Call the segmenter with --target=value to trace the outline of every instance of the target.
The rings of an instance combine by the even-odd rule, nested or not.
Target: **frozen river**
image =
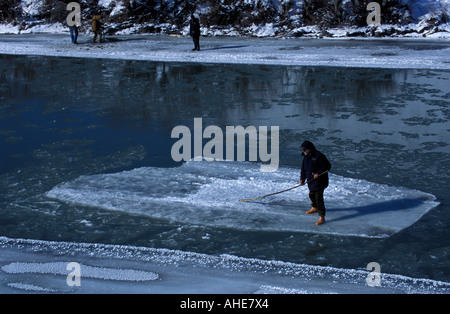
[[[448,186],[450,174],[450,64],[447,41],[400,41],[306,40],[205,38],[202,53],[192,53],[190,39],[152,36],[111,38],[105,45],[92,45],[83,37],[79,46],[72,46],[64,35],[5,36],[0,40],[0,212],[0,292],[145,292],[222,293],[449,292],[450,223]],[[258,162],[174,161],[170,151],[176,141],[170,134],[177,125],[194,130],[194,118],[203,118],[203,128],[212,125],[224,130],[229,126],[279,126],[279,169],[275,172],[261,173]],[[254,203],[239,203],[240,198],[251,198],[297,185],[301,160],[299,146],[304,139],[311,140],[331,161],[330,187],[325,192],[329,221],[321,227],[314,226],[314,218],[303,215],[309,204],[304,187]],[[65,278],[69,261],[87,267],[82,287],[68,287]],[[378,262],[384,275],[381,288],[368,287],[366,265],[371,262]],[[110,274],[120,268],[119,280]]]

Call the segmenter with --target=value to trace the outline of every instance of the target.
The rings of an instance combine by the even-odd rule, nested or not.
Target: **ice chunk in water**
[[[144,167],[118,173],[82,176],[72,181],[60,184],[47,193],[47,197],[70,203],[126,212],[187,223],[250,230],[286,231],[319,233],[366,237],[387,237],[415,223],[423,215],[438,204],[434,196],[420,191],[399,187],[394,187],[330,174],[330,185],[325,192],[325,200],[327,208],[327,223],[319,227],[314,224],[317,219],[316,215],[305,215],[304,211],[310,208],[307,187],[303,186],[285,193],[253,202],[238,202],[243,198],[253,198],[298,185],[299,169],[281,168],[275,173],[263,173],[257,164],[242,162],[228,162],[190,161],[179,167],[173,168]]]

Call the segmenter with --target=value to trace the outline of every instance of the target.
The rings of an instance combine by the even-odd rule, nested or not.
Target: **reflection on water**
[[[339,133],[342,140],[360,141],[375,138],[381,141],[416,148],[427,143],[444,143],[449,129],[444,125],[448,120],[449,72],[384,69],[341,68],[323,67],[284,67],[257,65],[235,65],[159,63],[152,62],[62,58],[1,56],[0,79],[1,118],[13,115],[18,102],[24,102],[28,99],[42,99],[43,112],[79,111],[100,116],[114,127],[154,129],[171,129],[176,125],[192,123],[194,117],[203,117],[215,125],[279,125],[281,130],[289,130],[296,133],[309,131],[310,135],[319,139],[321,133],[328,131]]]
[[[368,147],[395,145],[389,149],[412,150],[423,148],[438,153],[448,153],[450,75],[449,71],[280,66],[160,63],[139,61],[127,61],[2,55],[0,66],[0,119],[4,141],[15,142],[28,137],[30,124],[49,130],[56,118],[64,123],[52,126],[62,132],[73,133],[75,129],[100,127],[134,131],[147,138],[147,142],[155,139],[155,130],[160,130],[160,141],[170,142],[169,132],[177,125],[192,126],[194,117],[202,117],[206,125],[254,125],[279,126],[281,134],[281,149],[285,150],[284,157],[286,162],[297,154],[297,145],[304,137],[316,141],[340,158],[343,152],[350,159],[372,158],[365,153]],[[156,153],[168,156],[168,151]],[[24,127],[20,133],[18,125]]]
[[[404,81],[412,72],[407,70],[399,71],[395,70],[288,67],[229,65],[174,64],[134,61],[117,61],[93,59],[59,59],[48,57],[24,57],[2,56],[0,83],[1,97],[7,101],[30,98],[43,97],[47,99],[46,110],[57,110],[63,106],[75,106],[79,109],[88,110],[108,111],[109,119],[118,123],[145,123],[187,114],[189,118],[198,116],[223,119],[226,112],[233,108],[238,108],[250,116],[259,111],[277,106],[293,106],[304,112],[316,107],[325,114],[334,113],[338,107],[345,105],[361,104],[370,108],[376,105],[378,100],[397,92]]]

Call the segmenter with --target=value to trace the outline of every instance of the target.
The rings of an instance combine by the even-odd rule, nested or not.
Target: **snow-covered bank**
[[[285,262],[242,258],[229,255],[216,256],[173,250],[114,245],[39,241],[0,237],[0,293],[182,293],[198,294],[213,293],[274,293],[278,294],[295,293],[450,293],[450,283],[381,273],[381,287],[372,287],[366,284],[369,272],[365,270],[366,264],[357,270],[289,263]],[[70,263],[78,263],[80,270],[79,285],[69,286],[68,281],[74,274],[72,268],[66,266]]]
[[[252,0],[226,1],[204,0],[177,1],[159,0],[152,1],[130,0],[101,0],[95,1],[79,0],[81,21],[80,31],[86,34],[91,31],[90,22],[94,14],[102,14],[105,33],[110,35],[151,34],[168,34],[187,35],[189,31],[189,22],[190,14],[195,12],[199,18],[202,26],[202,35],[207,36],[305,37],[445,37],[450,38],[450,0],[421,0],[377,1],[380,5],[380,27],[367,26],[367,5],[370,1],[340,0],[326,1],[286,0]],[[66,26],[67,11],[65,2],[58,0],[10,0],[5,4],[0,4],[0,33],[18,34],[23,33],[61,32]]]
[[[203,37],[229,36],[233,37],[282,38],[297,38],[301,37],[308,38],[392,38],[419,39],[423,38],[436,39],[450,39],[450,23],[443,23],[437,26],[430,26],[426,20],[416,24],[398,25],[388,24],[375,27],[358,27],[354,26],[350,27],[330,28],[325,31],[316,26],[302,26],[290,31],[289,33],[281,33],[279,28],[270,23],[258,26],[254,24],[251,26],[239,31],[234,28],[201,27],[201,33]],[[15,23],[0,23],[0,34],[57,34],[68,33],[68,27],[63,23],[37,23],[25,28],[19,24]],[[127,28],[114,31],[108,30],[107,35],[160,34],[183,36],[189,36],[189,28],[186,27],[179,31],[172,31],[172,26],[165,24],[155,26],[151,24],[144,24],[142,25],[132,25]],[[90,35],[92,30],[86,27],[79,31],[84,35]],[[147,28],[158,29],[158,32],[145,32]],[[118,26],[111,26],[112,29]]]
[[[203,38],[200,43],[202,48],[201,52],[192,52],[193,43],[189,37],[178,37],[163,35],[146,35],[108,36],[105,43],[99,44],[92,44],[92,36],[80,36],[78,45],[71,44],[69,34],[29,34],[25,35],[0,35],[0,54],[31,55],[38,55],[68,57],[101,58],[171,62],[225,63],[236,64],[259,64],[282,65],[387,68],[450,69],[450,42],[446,40],[433,40],[427,39],[417,40],[365,39],[361,40],[337,39],[286,39],[264,38],[228,37],[217,37]]]

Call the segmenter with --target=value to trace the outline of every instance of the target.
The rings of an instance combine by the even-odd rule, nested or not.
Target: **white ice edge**
[[[86,264],[111,264],[117,271],[127,272],[128,263],[132,262],[135,268],[139,261],[139,269],[135,272],[150,273],[158,273],[158,280],[151,280],[135,288],[142,293],[181,293],[339,293],[450,293],[450,283],[446,282],[385,273],[381,274],[381,287],[376,288],[367,286],[366,281],[369,271],[357,269],[346,269],[324,266],[317,266],[280,261],[274,261],[240,257],[224,254],[216,256],[184,251],[131,246],[48,241],[0,237],[0,251],[6,250],[9,254],[0,258],[0,292],[12,292],[8,289],[27,290],[42,293],[99,293],[92,287],[101,287],[111,281],[99,273],[91,275],[94,281],[81,287],[68,289],[64,283],[58,283],[59,277],[65,279],[66,273],[44,270],[49,265],[66,264],[60,260],[73,261],[82,261]],[[131,287],[118,281],[107,286],[109,293],[120,292]],[[32,283],[18,282],[17,274],[23,274],[27,276],[23,281],[32,281]],[[40,263],[29,262],[33,260],[46,260]],[[91,267],[94,272],[103,267]],[[26,270],[22,265],[28,265]],[[12,261],[16,258],[21,261]]]

